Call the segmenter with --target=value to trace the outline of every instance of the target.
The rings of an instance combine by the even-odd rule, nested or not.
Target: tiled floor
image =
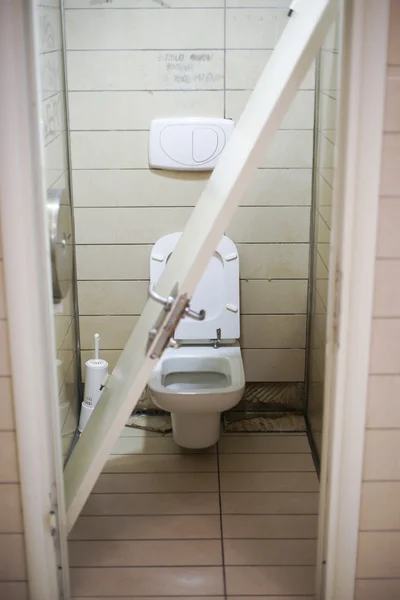
[[[199,600],[206,597],[212,600],[292,600],[311,600],[313,596],[317,528],[318,482],[306,436],[302,434],[225,434],[217,447],[201,453],[180,451],[171,438],[125,428],[71,535],[70,554],[72,593],[75,599],[109,600],[114,599],[157,600],[162,598]]]

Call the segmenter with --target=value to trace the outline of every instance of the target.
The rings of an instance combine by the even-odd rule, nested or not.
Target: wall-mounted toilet
[[[239,286],[239,259],[236,245],[225,235],[217,248],[190,302],[191,308],[196,311],[206,310],[205,320],[197,321],[187,318],[182,319],[173,336],[182,343],[179,348],[170,348],[165,351],[154,369],[148,385],[152,399],[161,409],[171,412],[174,440],[178,445],[189,448],[203,448],[216,444],[220,435],[220,414],[238,403],[244,392],[245,380],[239,340],[240,333]],[[173,233],[160,238],[153,247],[150,259],[150,275],[151,285],[156,284],[182,233]]]

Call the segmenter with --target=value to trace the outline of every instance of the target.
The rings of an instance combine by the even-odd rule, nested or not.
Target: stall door
[[[175,250],[156,288],[156,294],[149,298],[144,310],[110,378],[98,404],[75,449],[65,470],[65,482],[68,530],[72,528],[130,414],[135,407],[157,361],[173,336],[173,331],[181,318],[201,318],[201,314],[190,314],[190,299],[200,279],[256,170],[259,165],[325,36],[336,14],[338,0],[296,0],[288,12],[288,23],[213,173],[191,216]]]

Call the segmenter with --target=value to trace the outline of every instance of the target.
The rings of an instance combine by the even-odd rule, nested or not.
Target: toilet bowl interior
[[[230,386],[232,382],[231,373],[231,367],[228,359],[221,357],[211,359],[206,357],[187,357],[184,359],[168,358],[164,360],[162,366],[161,381],[163,386],[172,391],[184,391],[214,389],[221,389]]]

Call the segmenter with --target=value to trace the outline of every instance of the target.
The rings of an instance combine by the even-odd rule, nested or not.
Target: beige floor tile
[[[217,458],[216,454],[182,454],[158,455],[154,454],[142,455],[131,455],[126,455],[110,456],[103,470],[104,473],[123,473],[127,472],[136,473],[153,473],[194,472],[198,473],[205,472],[217,472]]]
[[[92,494],[89,498],[82,512],[83,515],[174,515],[201,514],[219,514],[219,501],[217,493],[178,493],[148,494],[144,493],[134,494],[113,494]]]
[[[258,514],[318,514],[319,494],[314,492],[310,493],[267,493],[226,492],[221,494],[222,512],[226,514]]]
[[[71,581],[72,595],[77,596],[113,596],[130,595],[134,589],[135,595],[176,595],[186,597],[198,595],[223,595],[223,576],[221,567],[158,567],[156,568],[71,568]]]
[[[118,600],[166,600],[166,596],[148,597],[150,596],[140,596],[142,597],[134,596],[135,597],[129,596],[130,597],[124,596],[125,597],[118,596]],[[115,600],[115,596],[91,596],[89,600]],[[225,600],[224,596],[207,596],[207,600]],[[196,596],[190,596],[190,600],[205,600],[204,596],[200,597]],[[168,600],[183,600],[182,596],[178,597],[167,596]],[[299,599],[291,597],[289,600],[315,600],[303,597]],[[72,600],[87,600],[87,598],[74,596]],[[278,600],[288,600],[286,598],[282,598]],[[271,600],[269,597],[268,600]],[[275,600],[273,597],[272,600]]]
[[[221,472],[272,472],[302,472],[307,471],[316,472],[311,454],[264,454],[225,454],[220,456],[219,463]]]
[[[224,542],[224,556],[226,565],[243,565],[256,566],[260,565],[273,566],[281,565],[302,566],[313,566],[316,562],[316,556],[317,544],[316,540],[297,540],[293,539],[285,540],[280,539],[274,540],[250,540],[226,539]]]
[[[354,600],[398,600],[400,597],[400,579],[356,579],[355,592]]]
[[[221,540],[202,540],[153,541],[92,541],[88,542],[78,541],[70,541],[69,548],[70,565],[74,567],[102,567],[179,566],[218,566],[222,564]]]
[[[121,540],[182,539],[220,539],[220,521],[218,515],[202,515],[200,516],[172,516],[108,517],[104,516],[96,517],[80,517],[72,531],[71,540]]]
[[[174,473],[130,474],[101,474],[93,489],[93,493],[144,493],[185,492],[214,492],[218,491],[218,478],[217,473]]]
[[[195,450],[180,448],[174,441],[172,437],[168,436],[163,437],[141,436],[131,436],[127,437],[120,437],[116,443],[111,453],[112,455],[115,454],[175,454],[179,455],[186,454],[193,454],[200,455],[217,452],[215,446],[200,452]]]
[[[319,488],[318,479],[316,473],[221,473],[220,478],[221,492],[317,492]]]
[[[248,436],[242,436],[222,437],[219,443],[219,450],[220,454],[231,453],[302,453],[300,452],[310,453],[310,449],[306,435],[263,435],[253,434]]]
[[[314,590],[314,583],[315,571],[313,567],[294,567],[283,566],[279,567],[226,567],[226,581],[228,594],[240,594],[257,595],[261,594],[272,595],[293,595],[312,594]]]
[[[254,538],[300,539],[311,538],[313,539],[317,537],[317,531],[318,517],[315,515],[223,515],[222,520],[224,538],[242,538],[247,539]]]

